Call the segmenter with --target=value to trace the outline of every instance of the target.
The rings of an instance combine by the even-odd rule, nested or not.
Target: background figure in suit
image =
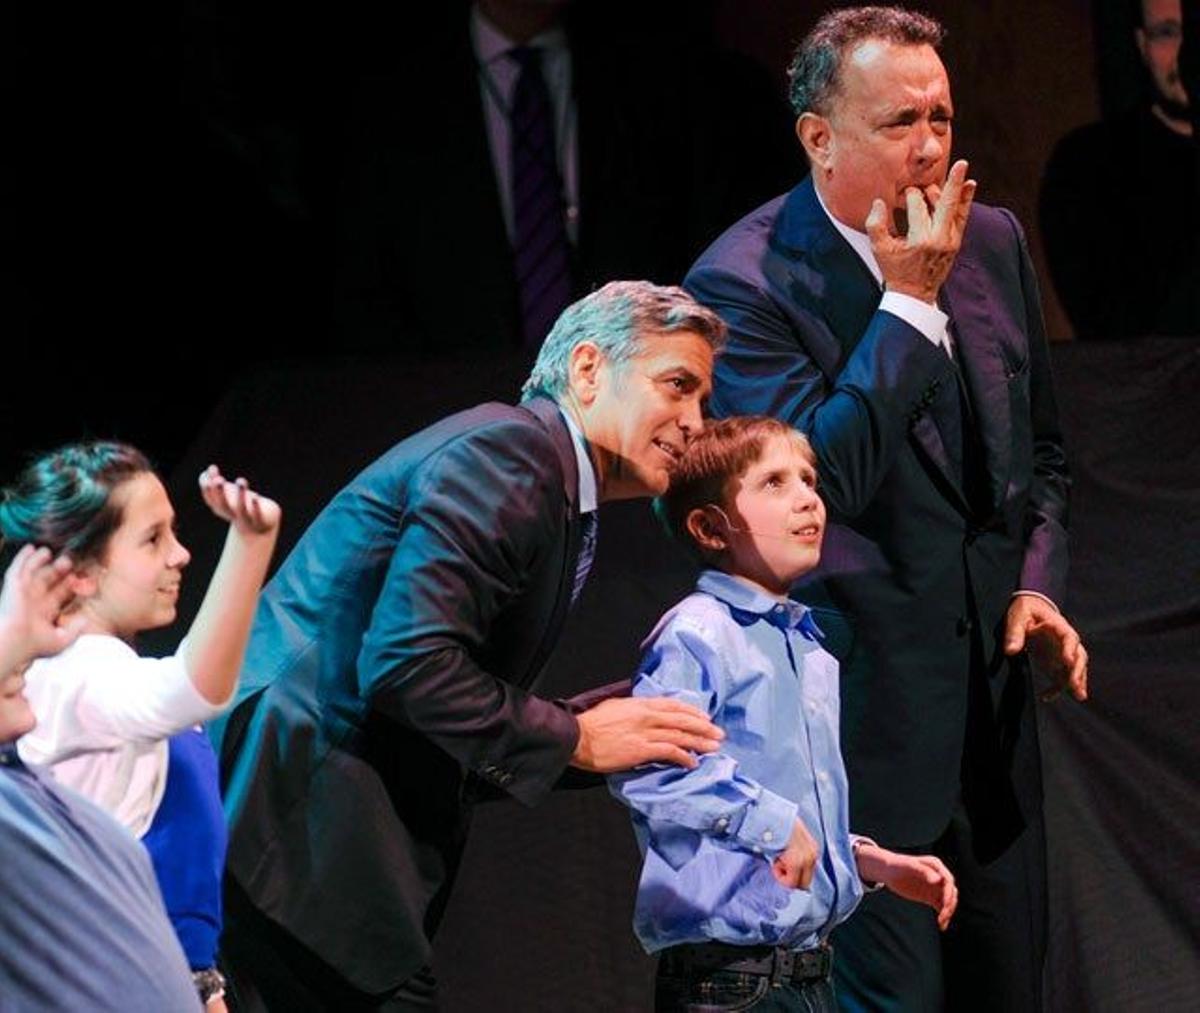
[[[566,310],[542,348],[519,407],[490,403],[452,416],[401,442],[354,479],[313,523],[263,594],[246,655],[239,701],[226,726],[218,727],[230,828],[229,944],[235,994],[247,1008],[246,970],[270,1008],[403,1008],[431,1004],[430,945],[454,880],[474,798],[499,789],[531,806],[554,786],[568,766],[601,773],[656,760],[695,765],[688,750],[711,751],[721,735],[699,711],[670,701],[603,700],[592,707],[538,698],[530,690],[586,577],[599,502],[664,492],[669,467],[701,426],[700,405],[709,392],[713,353],[723,340],[723,324],[679,289],[632,282],[609,284]]]
[[[1086,652],[1054,604],[1064,590],[1068,480],[1051,385],[1038,293],[1020,228],[1009,212],[972,204],[975,187],[961,161],[948,172],[953,108],[946,72],[936,52],[943,30],[933,20],[895,8],[858,8],[826,14],[801,44],[789,72],[798,134],[812,165],[812,176],[733,226],[695,263],[685,286],[727,320],[731,337],[714,373],[716,413],[773,413],[806,432],[816,452],[830,521],[824,556],[803,599],[846,613],[854,632],[842,655],[842,740],[849,776],[852,824],[890,848],[937,853],[955,873],[961,892],[958,918],[941,940],[932,914],[871,893],[853,920],[834,934],[836,988],[846,1009],[1037,1009],[1044,938],[1044,846],[1040,810],[1040,769],[1025,647],[1041,649],[1077,697],[1085,696]]]
[[[1077,128],[1059,141],[1046,167],[1040,198],[1040,216],[1053,281],[1079,338],[1117,338],[1153,335],[1199,336],[1200,332],[1200,153],[1181,55],[1184,39],[1184,14],[1181,0],[1145,0],[1130,4],[1140,15],[1130,31],[1144,70],[1142,95],[1116,117]]]
[[[661,15],[643,5],[622,10],[603,4],[482,0],[428,7],[420,37],[397,53],[395,39],[412,39],[409,14],[385,9],[375,14],[387,47],[362,41],[363,61],[349,116],[335,212],[337,289],[335,329],[341,349],[438,352],[483,348],[533,357],[552,318],[545,307],[559,299],[558,309],[611,278],[634,277],[673,284],[725,223],[772,194],[794,176],[797,159],[782,141],[787,109],[757,65],[709,45],[673,4]],[[463,276],[472,280],[471,300],[455,300]],[[443,312],[448,299],[456,302],[453,316]],[[388,12],[399,21],[386,31]]]

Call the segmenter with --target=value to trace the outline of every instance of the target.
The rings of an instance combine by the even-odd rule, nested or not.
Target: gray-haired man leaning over
[[[680,289],[614,281],[566,309],[546,339],[518,406],[486,404],[448,418],[398,444],[345,487],[309,528],[262,596],[246,657],[238,705],[221,734],[229,824],[230,937],[234,985],[245,968],[270,1008],[419,1008],[433,1004],[429,941],[444,908],[463,846],[471,796],[483,786],[501,789],[529,806],[541,800],[569,766],[596,772],[620,771],[652,760],[694,765],[693,751],[712,751],[721,735],[699,710],[667,700],[608,699],[579,713],[530,692],[586,576],[599,502],[663,493],[670,466],[701,427],[701,408],[725,325]]]

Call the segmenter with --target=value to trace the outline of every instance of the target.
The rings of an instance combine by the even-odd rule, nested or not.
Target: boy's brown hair
[[[713,554],[699,545],[688,529],[687,520],[693,510],[711,505],[727,509],[731,483],[740,477],[760,459],[768,439],[779,436],[791,438],[815,467],[816,460],[810,444],[802,433],[773,417],[756,415],[732,417],[717,421],[707,421],[703,431],[690,441],[683,455],[675,465],[667,492],[655,500],[654,509],[669,534],[702,563],[711,564],[714,560]]]

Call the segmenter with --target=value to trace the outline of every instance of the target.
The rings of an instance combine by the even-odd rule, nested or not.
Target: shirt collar
[[[843,223],[833,216],[822,199],[819,190],[814,186],[814,192],[821,208],[837,231],[843,236],[866,266],[882,289],[883,283],[882,272],[872,249],[869,236],[864,232],[853,229]]]
[[[470,35],[476,58],[481,65],[489,65],[507,54],[518,45],[501,32],[480,10],[478,4],[472,4],[470,16]],[[565,31],[560,25],[531,38],[525,45],[531,48],[538,48],[546,50],[567,50],[567,40]]]
[[[812,615],[812,610],[800,603],[790,599],[782,601],[754,588],[723,571],[708,569],[701,574],[697,584],[698,590],[709,594],[726,604],[733,612],[748,617],[760,618],[781,629],[794,629],[810,640],[824,639],[824,635]]]
[[[596,477],[586,439],[569,413],[560,405],[559,410],[571,434],[577,460],[579,477],[578,503],[580,514],[596,511],[598,505],[598,497]]]

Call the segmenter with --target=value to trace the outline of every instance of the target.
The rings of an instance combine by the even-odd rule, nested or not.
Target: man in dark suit
[[[614,277],[636,277],[671,284],[728,220],[773,194],[795,174],[796,159],[781,141],[787,112],[757,66],[695,39],[684,23],[643,6],[612,12],[610,4],[464,0],[424,7],[421,30],[414,35],[410,10],[387,5],[376,12],[382,56],[362,60],[346,141],[337,206],[337,331],[339,348],[433,353],[486,349],[493,355],[525,347],[530,361],[544,334],[524,334],[520,206],[539,203],[516,163],[521,78],[516,55],[539,54],[533,77],[541,78],[552,108],[547,140],[561,193],[558,215],[545,215],[536,245],[541,254],[564,242],[569,246],[569,289],[578,297]],[[472,295],[447,316],[445,302],[456,298],[463,276],[472,281]],[[532,280],[546,285],[555,271],[545,261]]]
[[[972,204],[975,187],[961,161],[949,170],[952,106],[947,76],[936,51],[942,32],[936,21],[898,9],[860,8],[826,14],[800,46],[789,72],[798,135],[813,167],[810,178],[736,224],[697,261],[684,285],[726,319],[731,337],[715,371],[715,413],[773,413],[802,429],[813,442],[831,522],[821,565],[803,599],[846,615],[848,624],[826,623],[844,675],[842,737],[851,790],[851,826],[893,848],[938,853],[956,873],[962,898],[951,930],[940,939],[933,917],[874,892],[835,937],[837,987],[846,1009],[1038,1009],[1045,913],[1039,758],[1025,649],[1038,650],[1080,700],[1086,693],[1086,652],[1054,603],[1064,593],[1068,477],[1057,423],[1037,288],[1019,225],[1007,211]]]
[[[245,1006],[247,970],[269,1008],[411,1008],[431,1003],[430,944],[452,887],[474,798],[497,789],[533,806],[559,781],[567,767],[602,773],[656,760],[694,765],[690,751],[712,750],[721,735],[698,711],[669,702],[606,698],[593,706],[541,699],[530,691],[585,577],[597,503],[664,492],[669,467],[702,424],[700,412],[724,326],[680,289],[613,282],[567,309],[544,344],[518,407],[490,403],[452,416],[401,442],[352,481],[315,520],[264,592],[246,654],[239,700],[226,726],[218,728],[230,827],[229,951]]]

